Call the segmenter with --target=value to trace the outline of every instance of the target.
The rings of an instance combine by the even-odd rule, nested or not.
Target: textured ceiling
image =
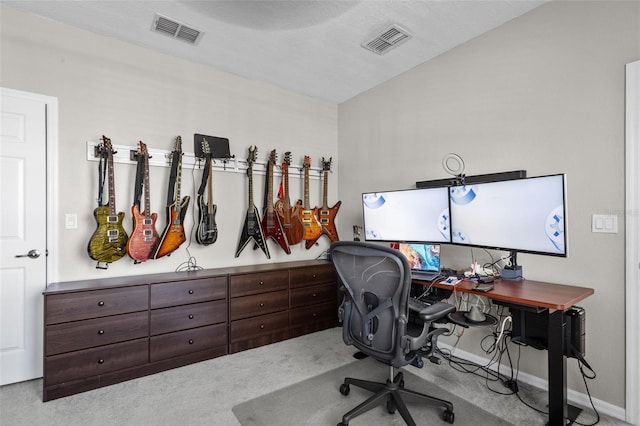
[[[218,69],[251,79],[267,82],[297,93],[338,103],[342,102],[414,67],[444,52],[539,6],[549,0],[441,0],[437,1],[371,0],[298,0],[172,1],[126,1],[90,0],[2,1],[12,7],[158,51],[213,66]],[[380,56],[360,46],[392,24],[397,24],[409,32],[413,38]],[[156,13],[202,31],[204,35],[195,46],[152,31]]]

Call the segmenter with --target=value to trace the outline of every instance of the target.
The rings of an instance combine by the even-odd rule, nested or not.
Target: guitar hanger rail
[[[235,156],[225,159],[214,159],[213,164],[213,170],[217,171],[247,174],[248,165],[246,159],[240,159]],[[117,145],[113,144],[113,159],[114,163],[137,165],[137,159],[138,147],[129,145]],[[149,166],[162,167],[170,167],[172,162],[170,157],[172,150],[167,150],[153,149],[149,148]],[[195,165],[199,168],[203,168],[205,162],[203,158],[196,157],[193,152],[183,152],[182,164],[183,168],[190,168]],[[87,161],[99,161],[100,157],[99,150],[100,142],[92,141],[86,141]],[[303,179],[303,171],[304,169],[302,164],[293,164],[289,166],[289,177]],[[253,164],[253,174],[267,175],[267,161],[255,161]],[[310,166],[309,171],[309,175],[310,179],[318,180],[322,179],[323,169],[319,167]],[[280,167],[274,167],[274,176],[283,176]],[[296,169],[300,173],[295,173]]]

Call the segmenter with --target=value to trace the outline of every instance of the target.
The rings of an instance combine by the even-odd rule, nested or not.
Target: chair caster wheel
[[[396,408],[394,402],[390,400],[389,399],[386,403],[387,412],[390,414],[395,414],[396,410]]]
[[[338,426],[348,426],[348,425],[342,422],[341,422],[336,425]]]
[[[453,411],[446,409],[443,413],[443,420],[447,422],[448,423],[453,424],[455,419],[455,415]]]
[[[339,389],[340,393],[346,396],[349,395],[350,391],[350,386],[347,384],[342,384]],[[339,424],[338,426],[340,426]]]

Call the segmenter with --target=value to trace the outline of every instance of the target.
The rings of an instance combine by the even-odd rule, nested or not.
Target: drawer
[[[126,368],[148,363],[148,338],[137,340],[109,345],[45,358],[45,386],[98,375]]]
[[[99,346],[146,337],[148,336],[148,311],[133,313],[60,324],[46,326],[45,352],[46,356]]]
[[[262,336],[284,329],[288,328],[289,320],[289,313],[288,311],[282,312],[264,315],[259,317],[255,317],[231,322],[230,330],[230,341],[233,343],[240,340],[251,339]]]
[[[291,288],[303,287],[316,285],[324,283],[335,283],[337,279],[335,270],[333,264],[325,264],[327,265],[322,265],[300,268],[294,268],[290,270],[290,284]]]
[[[291,290],[291,308],[294,309],[300,307],[337,300],[337,289],[335,283],[332,284],[328,284],[316,286],[299,288]]]
[[[59,294],[47,295],[45,299],[46,324],[53,324],[74,321],[120,314],[138,311],[147,310],[149,305],[148,285],[137,286]]]
[[[266,292],[281,290],[285,290],[289,288],[289,270],[278,270],[262,273],[257,273],[237,275],[230,276],[230,297],[234,297],[243,296]]]
[[[315,322],[319,322],[335,320],[337,321],[338,314],[337,309],[337,303],[331,302],[322,304],[293,310],[290,311],[290,326],[297,326]]]
[[[226,300],[215,301],[165,308],[151,311],[150,322],[150,334],[154,335],[219,323],[226,323]]]
[[[203,327],[151,337],[150,342],[150,361],[152,362],[205,350],[221,346],[226,346],[227,342],[226,324],[220,324]]]
[[[262,315],[289,309],[289,293],[286,289],[280,291],[265,293],[249,296],[239,297],[230,299],[230,320],[235,320]]]
[[[151,284],[151,309],[208,301],[220,299],[226,299],[226,294],[227,276],[218,277],[161,283]]]

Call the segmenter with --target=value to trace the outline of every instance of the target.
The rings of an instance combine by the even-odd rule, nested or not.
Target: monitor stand
[[[517,251],[511,251],[509,257],[509,261],[510,265],[504,267],[501,274],[501,278],[507,280],[523,280],[522,267],[523,266],[517,265]]]

